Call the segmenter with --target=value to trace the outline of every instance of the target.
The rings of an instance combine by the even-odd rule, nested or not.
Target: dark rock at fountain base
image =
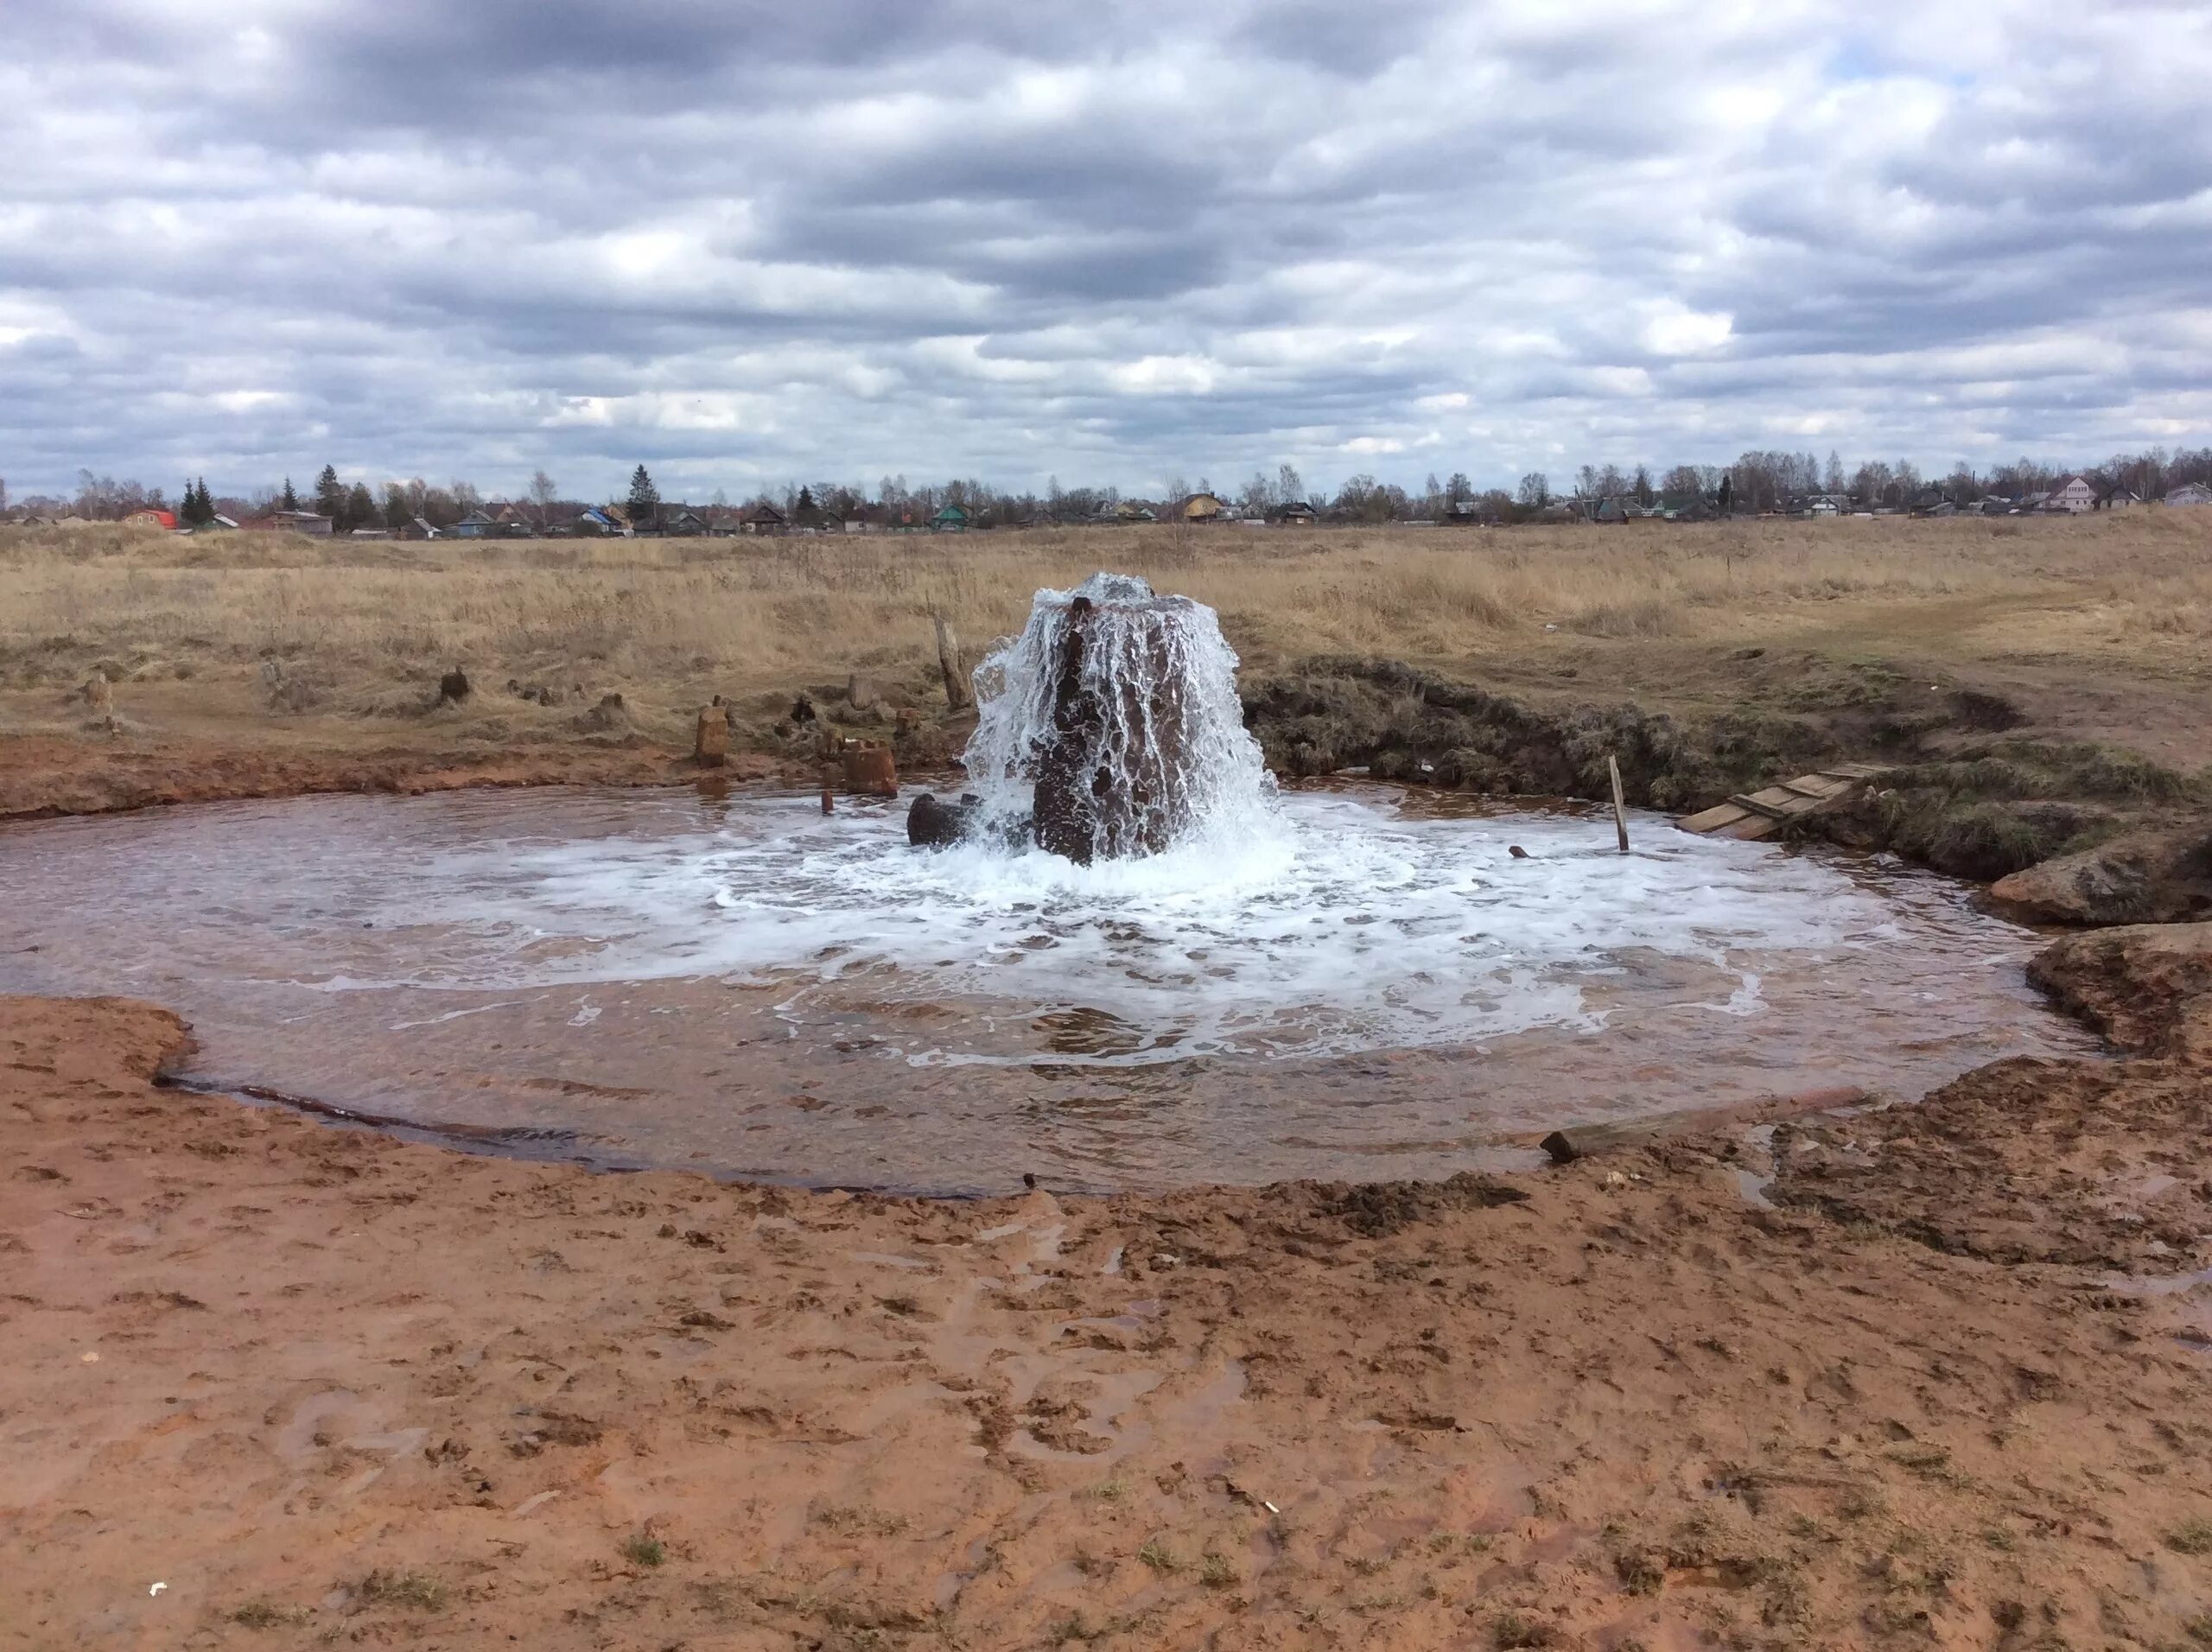
[[[974,839],[994,839],[1008,850],[1017,852],[1029,847],[1032,832],[1031,817],[1026,815],[993,823],[982,814],[981,801],[975,794],[965,794],[956,803],[947,803],[927,791],[917,797],[910,807],[906,829],[911,847],[944,849]]]
[[[924,792],[912,802],[907,818],[907,834],[911,847],[947,848],[963,841],[973,829],[975,810],[971,804],[948,804],[939,800],[933,793]]]

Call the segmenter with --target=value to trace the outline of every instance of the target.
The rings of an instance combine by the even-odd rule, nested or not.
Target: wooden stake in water
[[[1624,854],[1629,852],[1629,839],[1622,781],[1617,759],[1609,753],[1608,764],[1619,852]]]

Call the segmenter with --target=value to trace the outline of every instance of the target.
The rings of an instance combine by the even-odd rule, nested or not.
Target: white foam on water
[[[1635,854],[1615,853],[1610,821],[1559,814],[1434,820],[1405,812],[1389,795],[1287,794],[1232,842],[1213,834],[1145,859],[1077,866],[1039,851],[910,848],[896,810],[849,810],[825,818],[803,798],[750,802],[716,832],[496,844],[430,855],[391,894],[377,928],[436,937],[403,982],[326,981],[328,989],[400,984],[495,991],[705,975],[772,989],[795,1026],[867,1021],[868,1036],[917,1063],[1054,1061],[1130,1065],[1211,1053],[1286,1057],[1480,1041],[1538,1026],[1595,1029],[1621,991],[1660,990],[1669,1001],[1735,1016],[1758,1015],[1764,959],[1884,947],[1904,936],[1897,886],[1870,887],[1828,861],[1764,846],[1684,836],[1655,818],[1637,823]],[[1942,926],[1959,909],[1929,880],[1914,922]],[[958,1013],[900,1015],[900,1008],[938,1006]]]

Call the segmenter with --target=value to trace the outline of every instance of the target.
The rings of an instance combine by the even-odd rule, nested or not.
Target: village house
[[[479,508],[469,511],[453,525],[449,531],[449,537],[464,539],[479,539],[493,537],[497,531],[497,524],[493,518],[484,509]]]
[[[962,505],[949,503],[938,511],[929,522],[932,532],[966,532],[969,526],[969,515]]]
[[[425,517],[416,513],[403,522],[397,532],[397,537],[402,540],[420,542],[437,539],[442,537],[441,531],[429,523]]]
[[[1218,522],[1223,519],[1226,507],[1223,500],[1211,492],[1201,492],[1187,495],[1173,502],[1166,508],[1165,516],[1169,520],[1197,524]]]
[[[2039,508],[2046,513],[2083,514],[2095,508],[2098,499],[2097,489],[2083,477],[2076,475],[2045,497]]]
[[[740,514],[740,531],[749,535],[772,535],[784,533],[788,529],[788,522],[783,512],[767,500],[762,499],[747,507]]]
[[[309,511],[278,510],[264,519],[269,527],[275,531],[293,532],[313,537],[328,537],[333,533],[333,518]]]
[[[1274,513],[1274,519],[1279,525],[1287,527],[1316,525],[1319,521],[1319,512],[1313,505],[1305,500],[1291,500],[1281,506]]]
[[[152,526],[174,531],[177,525],[177,519],[174,512],[163,508],[148,507],[133,511],[122,519],[126,525]]]
[[[701,515],[686,505],[664,504],[657,514],[656,531],[663,536],[685,537],[701,537],[707,532],[707,524]]]
[[[2187,483],[2176,487],[2165,494],[2164,504],[2170,507],[2212,505],[2212,488],[2199,483]]]

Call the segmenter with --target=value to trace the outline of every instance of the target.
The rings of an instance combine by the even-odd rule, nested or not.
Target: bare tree
[[[1545,473],[1529,473],[1520,479],[1516,498],[1519,504],[1527,508],[1540,509],[1548,505],[1551,498],[1550,486],[1548,476]]]
[[[528,488],[528,496],[534,507],[541,532],[550,526],[552,507],[557,498],[557,489],[555,481],[544,469],[539,468],[534,473]]]
[[[1285,462],[1279,465],[1276,480],[1274,502],[1278,505],[1288,505],[1306,499],[1305,485],[1299,471],[1294,465]]]

